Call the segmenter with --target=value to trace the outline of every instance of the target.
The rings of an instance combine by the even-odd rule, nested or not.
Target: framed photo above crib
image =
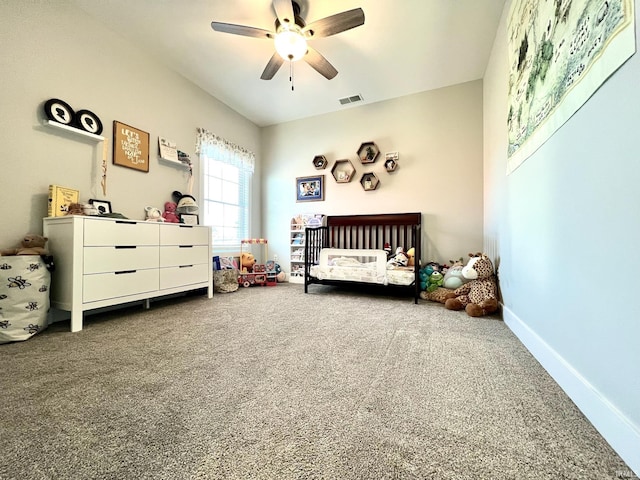
[[[324,175],[315,175],[317,176],[303,177],[296,177],[296,202],[315,201],[324,201]]]

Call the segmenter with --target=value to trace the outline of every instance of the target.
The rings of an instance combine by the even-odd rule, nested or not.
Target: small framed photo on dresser
[[[199,216],[196,214],[186,214],[186,213],[180,215],[181,223],[188,225],[199,225]]]

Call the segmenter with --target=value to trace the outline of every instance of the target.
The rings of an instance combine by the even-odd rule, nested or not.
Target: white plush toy
[[[163,222],[166,220],[162,217],[162,213],[159,208],[148,206],[146,208],[145,206],[146,217],[146,221],[157,222]]]
[[[408,263],[408,257],[405,253],[403,247],[397,247],[395,255],[390,259],[388,260],[387,265],[390,268],[406,267]]]

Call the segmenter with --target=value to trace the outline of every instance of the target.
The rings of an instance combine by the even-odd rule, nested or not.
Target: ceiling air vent
[[[357,94],[352,96],[346,97],[339,99],[340,104],[343,105],[362,101],[363,99],[361,95]]]

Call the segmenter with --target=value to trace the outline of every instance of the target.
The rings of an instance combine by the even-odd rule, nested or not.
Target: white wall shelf
[[[189,165],[179,160],[168,159],[158,155],[158,159],[164,163],[174,165],[178,167],[184,167],[188,169]]]
[[[88,132],[84,130],[80,129],[53,121],[47,120],[44,125],[70,132],[92,139],[98,142],[104,141],[105,137]]]

